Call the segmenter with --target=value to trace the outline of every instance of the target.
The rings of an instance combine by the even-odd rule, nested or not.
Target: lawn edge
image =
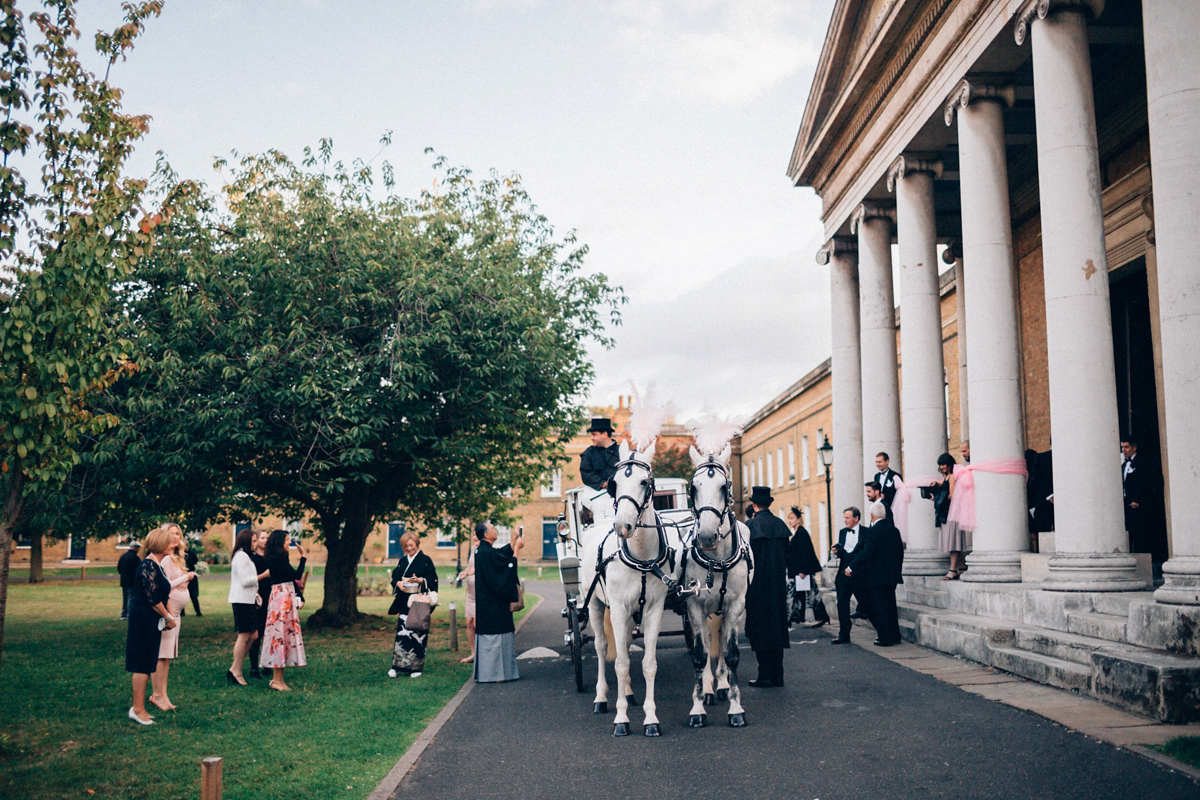
[[[1142,745],[1127,745],[1126,749],[1148,759],[1185,775],[1200,783],[1200,770],[1167,755]]]
[[[422,732],[389,772],[368,797],[367,800],[388,800],[412,770],[425,750],[477,684],[470,676],[461,688],[442,709],[434,719]],[[537,601],[514,627],[518,633],[525,623],[537,610],[544,601],[544,597],[538,597]]]

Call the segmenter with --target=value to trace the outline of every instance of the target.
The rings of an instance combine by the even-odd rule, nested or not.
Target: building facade
[[[1060,683],[1167,719],[1200,718],[1200,702],[1165,698],[1165,674],[1173,669],[1200,687],[1195,656],[1200,655],[1200,532],[1195,525],[1200,497],[1190,487],[1200,473],[1200,420],[1187,403],[1200,378],[1200,230],[1200,88],[1200,2],[1169,0],[837,0],[789,166],[792,181],[820,194],[827,242],[817,259],[830,267],[833,311],[832,401],[837,505],[851,505],[878,451],[888,451],[905,476],[920,476],[950,444],[948,374],[959,373],[960,426],[970,440],[976,503],[974,541],[961,582],[940,583],[947,557],[939,552],[930,503],[913,502],[905,564],[909,637],[1040,679],[1053,674]],[[1118,446],[1136,438],[1141,456],[1162,466],[1161,522],[1141,540],[1142,558],[1131,551]],[[1023,456],[1052,448],[1056,532],[1046,554],[1031,555]],[[962,364],[947,359],[939,285],[939,256],[954,262]],[[1009,647],[1025,628],[1056,632],[1055,647]],[[976,630],[954,629],[943,611],[979,616]],[[1151,585],[1148,560],[1161,561],[1162,585]],[[905,322],[895,370],[897,304]],[[1147,653],[1173,652],[1169,666]],[[893,244],[899,255],[893,282]]]

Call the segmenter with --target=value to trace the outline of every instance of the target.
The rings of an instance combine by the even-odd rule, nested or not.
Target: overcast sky
[[[589,248],[588,269],[605,273],[629,295],[615,350],[594,352],[598,376],[587,402],[607,405],[628,392],[628,380],[651,381],[680,405],[681,419],[703,408],[750,414],[829,355],[828,272],[813,261],[821,236],[818,199],[811,190],[793,188],[785,172],[832,8],[832,0],[441,0],[437,2],[281,0],[168,0],[161,18],[152,20],[127,61],[112,73],[130,112],[152,114],[151,130],[134,157],[133,170],[148,173],[157,150],[164,150],[180,174],[214,183],[213,156],[277,148],[294,157],[326,136],[344,160],[375,155],[381,133],[395,131],[386,158],[395,164],[400,194],[413,195],[433,181],[428,146],[461,167],[520,173],[529,193],[560,234],[573,229]],[[86,0],[80,25],[86,34],[119,18],[117,0]]]

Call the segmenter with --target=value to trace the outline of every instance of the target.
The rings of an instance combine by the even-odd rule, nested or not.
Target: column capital
[[[1026,0],[1016,15],[1016,22],[1014,30],[1014,37],[1017,45],[1023,45],[1027,37],[1031,25],[1034,19],[1045,19],[1050,13],[1063,10],[1072,10],[1090,12],[1093,18],[1099,17],[1103,12],[1106,0]]]
[[[870,219],[884,218],[894,223],[896,218],[895,207],[881,203],[868,201],[862,203],[856,208],[851,217],[851,229],[854,234],[858,232],[860,224]]]
[[[857,255],[857,241],[854,237],[840,236],[834,236],[816,252],[816,262],[820,265],[824,266],[828,265],[834,256],[853,253]]]
[[[889,192],[895,191],[896,182],[909,174],[924,173],[932,174],[935,179],[941,177],[943,170],[942,160],[922,158],[915,154],[900,154],[889,168],[887,176],[887,187]]]
[[[962,258],[962,242],[957,239],[953,239],[947,242],[946,246],[941,255],[941,260],[948,265],[953,265],[958,260]]]
[[[1006,85],[983,83],[974,79],[965,78],[959,82],[946,101],[944,116],[945,124],[949,126],[953,125],[958,108],[964,109],[974,102],[987,101],[1000,102],[1011,108],[1015,102],[1015,88],[1011,85]]]

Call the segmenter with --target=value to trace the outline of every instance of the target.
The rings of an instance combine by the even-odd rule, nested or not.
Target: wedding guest
[[[410,597],[415,594],[432,593],[435,600],[438,587],[438,579],[435,567],[430,557],[419,550],[419,538],[415,533],[407,532],[399,539],[403,553],[392,574],[392,586],[395,597],[388,613],[398,615],[397,625],[393,648],[392,663],[387,676],[394,678],[403,672],[414,678],[422,675],[429,633],[411,630],[406,627],[408,617]]]
[[[476,608],[475,577],[475,550],[473,546],[469,553],[467,566],[457,577],[458,581],[464,582],[465,595],[464,604],[464,611],[468,637],[472,653],[468,656],[460,659],[460,663],[473,663],[475,658]]]
[[[170,546],[172,537],[161,527],[150,532],[144,543],[146,557],[142,559],[136,572],[129,610],[126,647],[125,670],[132,674],[132,704],[128,712],[129,719],[143,725],[155,724],[145,708],[146,689],[150,676],[157,670],[162,631],[173,629],[177,624],[177,619],[166,609],[171,588],[159,562]]]
[[[273,669],[273,676],[268,687],[278,691],[291,691],[284,678],[285,667],[306,666],[306,659],[298,611],[298,599],[294,582],[303,576],[306,560],[304,547],[297,541],[296,548],[301,558],[297,569],[290,564],[288,546],[289,536],[287,531],[280,529],[272,532],[268,538],[266,548],[267,565],[271,587],[269,598],[261,667]]]
[[[475,556],[476,582],[476,636],[474,677],[477,682],[501,682],[519,679],[515,649],[515,628],[511,606],[519,599],[517,563],[524,544],[523,536],[518,536],[511,546],[493,547],[498,535],[494,525],[482,522],[476,525],[477,550]]]
[[[141,559],[138,553],[140,546],[138,542],[131,542],[127,550],[119,559],[117,565],[122,595],[121,619],[128,619],[129,605],[137,569]]]
[[[185,547],[183,557],[186,565],[186,569],[192,572],[193,578],[188,582],[187,587],[188,593],[195,612],[198,617],[202,615],[199,603],[199,583],[196,575],[195,568],[199,560],[199,553],[192,547],[189,541]],[[179,526],[174,526],[177,530]]]
[[[789,622],[805,623],[805,607],[813,609],[815,622],[812,627],[821,627],[829,622],[830,618],[822,599],[816,577],[821,571],[821,565],[811,541],[809,533],[801,523],[801,513],[799,507],[791,506],[785,521],[792,533],[788,546],[787,563],[788,576],[794,592]],[[796,580],[803,583],[807,580],[809,588],[805,590],[795,589]]]
[[[958,526],[957,522],[948,516],[956,485],[954,470],[957,462],[950,454],[944,453],[938,457],[938,471],[944,477],[941,482],[932,483],[935,512],[935,521],[938,527],[940,552],[950,554],[950,569],[942,580],[957,580],[965,570],[965,559],[964,554],[968,547],[966,539],[967,532]]]
[[[232,605],[236,638],[233,650],[233,662],[227,673],[228,683],[235,685],[247,685],[242,673],[243,662],[250,645],[259,638],[257,611],[255,601],[258,596],[259,582],[269,578],[269,571],[259,571],[252,556],[256,532],[251,529],[245,529],[237,534],[231,564],[229,601]]]
[[[267,578],[259,578],[255,605],[255,612],[257,637],[251,642],[249,653],[251,668],[249,677],[256,679],[262,678],[260,667],[260,655],[265,636],[265,630],[271,586],[265,553],[268,534],[265,530],[253,529],[253,545],[250,556],[259,575],[266,574]]]
[[[169,535],[171,544],[166,554],[162,557],[160,565],[168,580],[170,591],[168,602],[168,612],[177,619],[181,617],[189,599],[188,584],[195,577],[195,573],[188,570],[185,559],[182,532],[179,526],[173,523],[167,523],[161,527]],[[162,710],[173,710],[177,707],[168,698],[167,687],[171,662],[178,654],[180,626],[176,625],[169,630],[163,631],[161,638],[158,666],[152,678],[153,691],[149,701]]]

